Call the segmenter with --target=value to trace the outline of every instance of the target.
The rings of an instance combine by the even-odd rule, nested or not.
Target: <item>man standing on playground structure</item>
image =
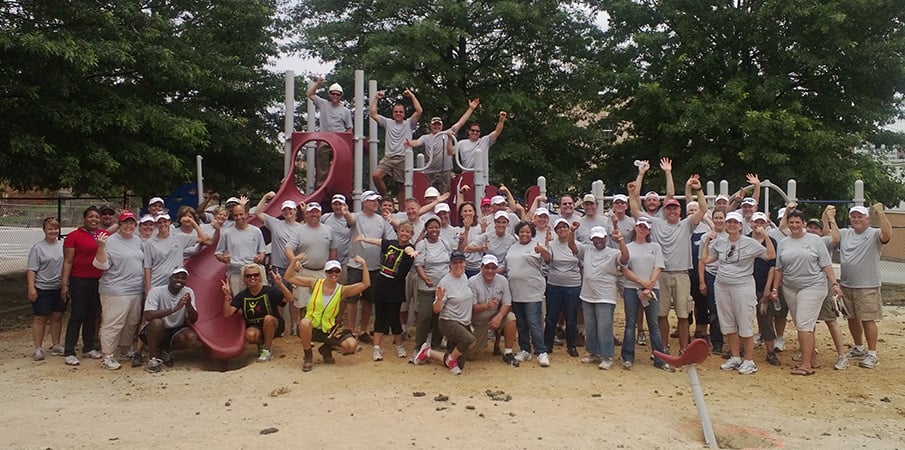
[[[506,111],[500,111],[498,121],[494,130],[489,134],[482,137],[480,134],[481,130],[480,125],[476,123],[471,123],[468,127],[468,139],[459,141],[456,146],[456,151],[459,152],[460,161],[464,169],[471,169],[475,168],[476,160],[476,152],[479,148],[486,154],[491,146],[498,140],[508,116]]]
[[[353,123],[351,110],[342,104],[343,89],[339,83],[332,83],[328,88],[329,100],[323,98],[316,95],[317,88],[326,81],[323,77],[319,77],[308,86],[307,97],[314,103],[316,110],[320,113],[319,132],[352,132]],[[319,187],[326,179],[332,157],[332,152],[330,146],[323,142],[317,147],[316,156],[316,180],[315,187]]]
[[[429,126],[430,133],[423,135],[414,141],[406,142],[408,146],[415,147],[424,146],[424,151],[427,161],[423,172],[429,179],[432,187],[436,188],[441,193],[449,193],[450,183],[452,178],[453,160],[455,149],[452,138],[469,118],[473,112],[480,104],[480,100],[476,98],[469,101],[469,107],[458,120],[447,130],[443,130],[443,120],[439,117],[431,118]]]
[[[377,104],[385,95],[383,91],[378,91],[370,104],[370,117],[385,129],[384,146],[384,156],[373,171],[372,176],[375,185],[382,196],[389,195],[384,179],[388,174],[395,182],[400,184],[398,191],[399,205],[403,205],[405,200],[405,194],[401,186],[404,182],[405,162],[404,158],[405,152],[404,141],[412,141],[412,133],[416,128],[423,111],[419,101],[411,90],[407,89],[403,92],[403,96],[411,99],[414,110],[409,118],[405,118],[405,106],[401,103],[396,103],[392,110],[392,119],[379,115],[377,111]]]

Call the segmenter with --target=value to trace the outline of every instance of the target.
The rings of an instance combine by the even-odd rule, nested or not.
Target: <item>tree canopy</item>
[[[104,2],[86,1],[19,0],[2,3],[0,13],[0,179],[17,188],[71,188],[78,192],[102,193],[129,190],[139,193],[163,193],[194,178],[195,154],[204,155],[207,183],[229,191],[278,179],[283,162],[273,142],[277,130],[267,112],[279,93],[280,80],[264,69],[268,59],[277,56],[276,2],[255,0],[186,0],[173,2],[112,0]]]

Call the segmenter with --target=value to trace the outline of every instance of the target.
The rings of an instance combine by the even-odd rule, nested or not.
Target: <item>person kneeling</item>
[[[304,353],[302,371],[307,372],[313,369],[312,341],[323,342],[318,350],[326,364],[333,364],[332,350],[336,349],[346,354],[356,353],[357,341],[352,332],[336,321],[337,317],[342,317],[343,299],[359,295],[371,285],[370,276],[364,259],[360,255],[354,258],[362,267],[362,282],[344,286],[338,283],[341,271],[341,264],[335,260],[327,261],[324,268],[326,279],[315,279],[296,275],[296,262],[306,258],[305,253],[297,255],[286,272],[286,280],[296,286],[308,287],[312,292],[305,317],[298,324],[299,335]]]
[[[286,325],[280,315],[280,308],[286,304],[286,299],[292,299],[292,295],[277,272],[271,272],[274,282],[272,286],[264,286],[264,275],[260,265],[253,263],[248,263],[241,268],[242,279],[248,287],[234,296],[230,295],[230,285],[225,279],[222,283],[222,288],[225,296],[224,311],[224,317],[230,317],[240,309],[246,323],[245,342],[259,345],[259,353],[258,362],[265,362],[272,359],[272,344],[275,336],[282,335]]]
[[[480,276],[471,277],[468,282],[477,297],[473,310],[472,321],[476,343],[465,355],[466,359],[470,361],[475,359],[486,347],[488,330],[493,330],[494,334],[504,338],[503,362],[517,368],[519,364],[512,350],[516,339],[516,320],[515,315],[511,310],[511,296],[508,280],[503,276],[497,273],[498,261],[495,256],[488,254],[482,257]]]
[[[146,323],[139,333],[139,337],[148,349],[149,358],[144,369],[151,374],[161,371],[161,364],[171,368],[173,363],[168,351],[191,348],[199,342],[196,334],[187,324],[196,322],[198,315],[195,305],[195,295],[192,289],[186,286],[188,271],[182,267],[177,267],[170,274],[167,286],[154,287],[149,292],[146,300],[143,319]]]

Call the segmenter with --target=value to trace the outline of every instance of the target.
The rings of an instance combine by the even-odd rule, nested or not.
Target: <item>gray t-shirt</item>
[[[335,105],[330,101],[319,96],[314,96],[313,102],[317,111],[320,113],[320,131],[325,132],[344,132],[353,127],[352,113],[350,109],[341,104]]]
[[[302,226],[299,222],[289,223],[266,214],[264,215],[265,225],[270,231],[271,235],[271,264],[272,266],[284,269],[288,268],[289,262],[283,250],[292,239],[296,235],[302,232]]]
[[[50,243],[43,239],[32,246],[27,259],[27,270],[35,273],[35,288],[43,290],[56,290],[61,289],[62,284],[61,279],[63,262],[64,258],[63,253],[63,242],[58,240]]]
[[[349,250],[351,235],[351,231],[344,216],[331,212],[322,215],[320,220],[322,224],[329,226],[332,232],[332,241],[337,250],[337,259],[341,262],[346,262]]]
[[[625,215],[622,219],[617,221],[617,227],[627,243],[632,242],[634,238],[634,233],[635,221],[630,215]],[[605,218],[604,226],[610,236],[614,231],[613,226],[612,216]],[[612,239],[608,239],[607,245],[615,249],[619,250],[619,243]]]
[[[452,249],[445,241],[439,239],[434,243],[429,242],[426,238],[416,244],[415,249],[418,253],[413,265],[422,267],[426,276],[433,282],[433,287],[428,287],[420,277],[418,279],[418,289],[424,291],[434,291],[440,280],[449,273],[449,262]]]
[[[652,231],[651,236],[653,241],[660,244],[665,258],[665,271],[684,271],[692,268],[691,245],[691,238],[696,226],[688,216],[675,224],[669,224],[667,220],[654,217],[651,217],[652,227]]]
[[[580,294],[581,300],[590,303],[604,303],[615,304],[617,293],[617,278],[621,273],[619,262],[621,252],[609,247],[599,250],[591,244],[580,244],[579,248],[580,252],[579,257],[582,262],[584,276]]]
[[[831,264],[830,257],[821,237],[806,232],[801,238],[785,237],[778,245],[775,269],[783,274],[782,283],[791,289],[798,290],[808,287],[826,286],[826,276],[822,269]]]
[[[351,228],[352,232],[351,237],[359,236],[384,240],[389,240],[397,238],[396,234],[391,225],[381,216],[377,214],[368,215],[362,212],[353,213],[355,219],[355,223]],[[381,247],[359,242],[352,241],[349,245],[349,258],[347,262],[348,266],[357,269],[361,269],[361,266],[352,258],[357,255],[363,256],[369,270],[375,270],[379,269],[380,259],[380,251]]]
[[[300,226],[298,231],[294,233],[286,245],[294,254],[304,253],[307,259],[303,261],[303,266],[310,270],[322,270],[330,256],[330,249],[333,248],[333,232],[329,226],[320,224],[315,229],[306,224]]]
[[[662,249],[658,243],[652,242],[643,243],[631,242],[626,246],[630,256],[630,259],[626,266],[628,268],[643,280],[649,280],[651,275],[657,267],[662,270],[665,266],[665,260]],[[630,280],[626,277],[624,282],[626,288],[641,289],[643,286]],[[654,289],[659,289],[659,282],[658,279],[654,284]]]
[[[108,237],[104,248],[109,266],[104,272],[99,282],[99,294],[114,296],[122,296],[139,295],[144,292],[144,280],[142,242],[137,234],[128,239],[123,238],[119,232]]]
[[[470,169],[475,168],[476,160],[476,152],[478,149],[482,150],[485,155],[489,152],[489,149],[496,141],[491,139],[491,133],[490,134],[480,137],[477,141],[465,140],[460,140],[456,145],[456,152],[458,152],[460,161],[464,168]]]
[[[841,267],[840,284],[850,288],[873,288],[880,287],[879,264],[882,246],[880,239],[881,231],[877,228],[869,227],[859,234],[851,228],[841,229],[839,246]]]
[[[510,233],[504,233],[501,237],[494,231],[489,231],[478,235],[473,239],[469,245],[474,246],[480,246],[487,242],[489,248],[483,253],[493,255],[497,258],[499,265],[504,273],[508,268],[506,261],[506,256],[509,249],[512,245],[516,243],[516,238]]]
[[[439,281],[439,286],[443,287],[445,291],[445,296],[441,299],[442,309],[439,315],[440,319],[456,321],[466,325],[470,325],[472,320],[472,309],[476,298],[475,293],[469,284],[468,279],[464,274],[460,277],[455,277],[450,274],[448,274]]]
[[[604,217],[596,213],[594,217],[586,216],[588,215],[582,217],[577,220],[580,224],[579,228],[575,232],[575,239],[577,242],[586,244],[591,242],[590,237],[591,230],[593,227],[600,226],[606,227],[607,223],[611,225],[611,221]],[[612,240],[608,235],[608,241]]]
[[[551,253],[551,261],[547,265],[548,270],[547,275],[548,284],[563,287],[579,287],[581,284],[581,275],[578,256],[573,253],[569,247],[567,242],[560,242],[557,237],[549,242],[549,249]]]
[[[705,272],[711,275],[716,276],[718,272],[719,260],[715,260],[714,262],[705,265]],[[717,240],[722,239],[727,239],[727,234],[724,230],[723,232],[718,233],[717,237],[710,242]],[[703,246],[699,244],[698,253],[699,259],[703,252]],[[700,243],[703,244],[703,236]]]
[[[437,133],[435,134],[426,134],[419,137],[423,145],[426,165],[423,171],[425,173],[431,173],[448,172],[452,170],[453,166],[453,161],[452,156],[447,154],[446,147],[449,136],[445,133]]]
[[[200,251],[202,244],[197,243],[183,250],[183,258],[184,260],[196,254]],[[197,231],[193,228],[187,232],[183,231],[181,227],[175,226],[171,228],[170,234],[178,234],[189,235],[193,237],[197,240]],[[199,225],[208,237],[213,237],[215,230],[212,225],[206,223]]]
[[[716,279],[722,284],[733,285],[741,285],[753,282],[753,274],[755,258],[765,259],[767,248],[748,236],[740,236],[736,242],[731,242],[726,234],[709,243],[708,250],[710,257],[716,256],[719,262]]]
[[[495,274],[492,282],[488,283],[484,280],[482,275],[473,276],[469,280],[469,284],[474,292],[476,297],[475,304],[480,305],[488,303],[491,298],[495,298],[498,303],[497,309],[485,311],[473,316],[472,321],[477,324],[485,324],[491,320],[493,316],[497,314],[502,306],[512,304],[512,298],[508,281],[503,275]]]
[[[412,140],[413,132],[417,127],[417,123],[408,118],[399,123],[390,118],[383,116],[378,116],[378,124],[384,128],[385,132],[384,138],[385,150],[385,156],[399,156],[404,155],[405,149],[403,143],[407,140]]]
[[[458,248],[459,238],[459,234],[463,230],[459,227],[448,225],[445,227],[441,226],[440,233],[440,239],[445,241],[450,247],[454,248]]]
[[[170,275],[175,268],[183,265],[183,256],[185,249],[196,248],[197,238],[191,235],[182,233],[175,233],[171,231],[169,236],[165,239],[161,239],[158,234],[141,243],[144,255],[142,268],[151,269],[150,287],[162,286],[167,284]]]
[[[145,304],[145,311],[151,311],[164,310],[175,307],[182,297],[187,293],[190,295],[192,307],[197,309],[195,293],[191,288],[186,286],[181,289],[175,294],[171,293],[167,285],[153,287],[149,292]],[[162,318],[165,328],[170,329],[179,328],[185,325],[185,309],[184,307]]]
[[[221,236],[218,242],[215,254],[222,254],[227,253],[230,257],[230,261],[226,273],[230,275],[237,275],[241,273],[241,267],[246,264],[253,263],[258,253],[264,253],[265,245],[263,235],[259,228],[253,225],[249,225],[243,230],[233,227],[225,230],[221,228]]]
[[[510,246],[506,255],[506,263],[513,302],[523,303],[542,302],[544,297],[546,282],[541,271],[543,264],[543,260],[540,254],[535,251],[536,242],[532,240],[527,244],[521,244],[517,242]]]

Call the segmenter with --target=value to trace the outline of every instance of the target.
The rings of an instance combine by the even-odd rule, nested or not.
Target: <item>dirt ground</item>
[[[31,361],[30,310],[6,311],[0,332],[0,419],[5,429],[0,441],[6,448],[147,448],[161,446],[176,448],[320,448],[464,448],[705,448],[704,440],[685,369],[669,375],[649,364],[649,347],[639,347],[635,368],[627,372],[616,364],[610,372],[583,365],[558,346],[551,356],[552,367],[541,369],[534,360],[514,369],[489,354],[467,365],[461,376],[451,376],[441,365],[414,366],[390,354],[383,362],[372,362],[368,345],[357,355],[338,357],[335,366],[322,365],[316,352],[313,372],[301,373],[301,348],[295,337],[276,340],[274,361],[256,364],[252,346],[224,372],[216,371],[201,349],[175,353],[176,366],[154,375],[126,365],[119,371],[103,370],[96,360],[83,359],[80,367],[65,366],[61,357],[48,356],[44,362]],[[887,305],[881,326],[880,365],[871,371],[853,366],[844,371],[832,370],[834,356],[826,327],[817,328],[821,367],[812,377],[789,376],[797,343],[791,325],[785,333],[788,350],[781,355],[782,367],[767,365],[762,348],[755,351],[759,372],[748,377],[719,371],[720,358],[712,357],[698,368],[707,404],[721,448],[903,448],[905,432],[905,305]],[[512,398],[490,399],[487,390],[502,391]]]

